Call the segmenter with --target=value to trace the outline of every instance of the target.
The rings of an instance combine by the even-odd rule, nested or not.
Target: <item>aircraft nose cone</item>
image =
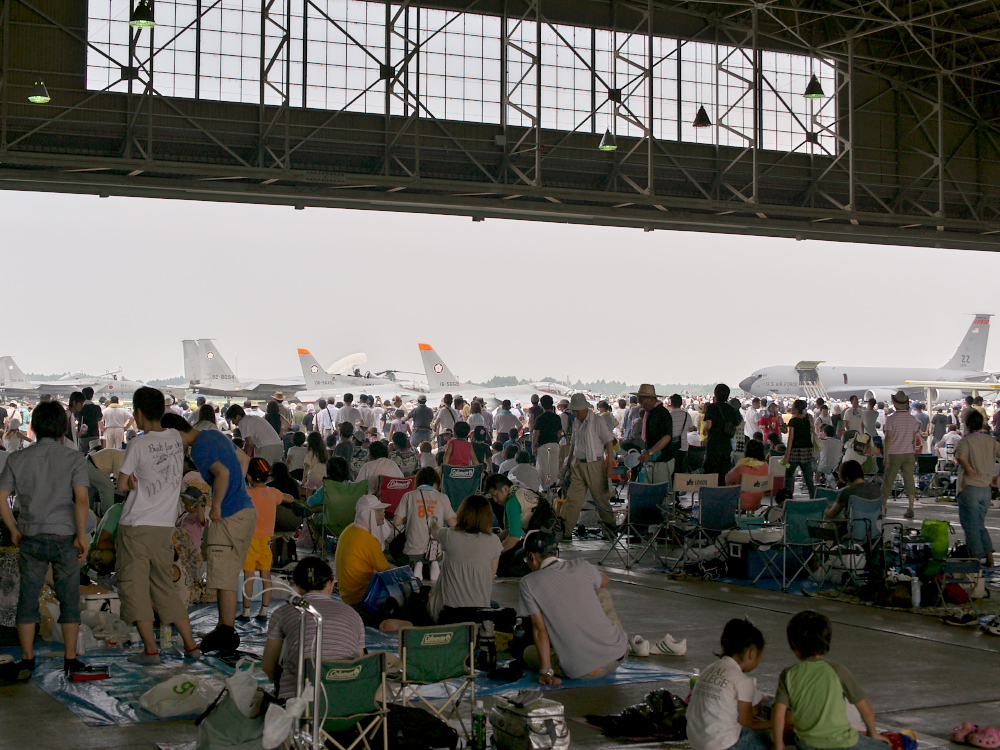
[[[743,391],[748,392],[752,389],[751,388],[758,378],[758,376],[749,376],[740,382],[739,386]]]

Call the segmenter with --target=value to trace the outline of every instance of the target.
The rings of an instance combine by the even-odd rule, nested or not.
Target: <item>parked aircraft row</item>
[[[86,387],[94,388],[95,396],[103,396],[118,395],[124,398],[130,397],[136,389],[144,385],[141,381],[127,379],[118,372],[108,372],[96,377],[78,373],[67,374],[54,381],[30,381],[10,356],[2,356],[0,360],[0,390],[9,397],[20,398],[35,396],[44,393],[56,396],[67,396]]]
[[[895,366],[879,367],[860,367],[827,365],[821,361],[802,361],[795,365],[780,365],[761,368],[739,383],[740,388],[753,395],[763,397],[773,394],[785,396],[812,397],[819,395],[845,399],[853,395],[863,399],[874,398],[878,401],[889,401],[893,393],[903,389],[911,398],[924,399],[929,392],[932,403],[956,400],[976,390],[995,390],[989,385],[998,383],[995,374],[985,371],[985,359],[992,314],[977,313],[952,358],[940,368],[930,368]]]
[[[430,344],[418,344],[427,384],[400,381],[394,378],[368,373],[362,374],[359,367],[367,361],[366,354],[358,353],[341,358],[324,368],[309,349],[298,348],[301,376],[240,379],[232,371],[211,339],[183,340],[185,377],[191,390],[208,395],[254,398],[266,398],[276,391],[293,392],[298,400],[305,402],[342,397],[344,393],[363,394],[388,398],[398,395],[410,400],[421,394],[461,393],[465,389],[467,396],[481,395],[491,407],[505,400],[527,402],[532,394],[548,393],[560,397],[570,395],[575,391],[559,384],[548,382],[530,383],[526,385],[494,388],[472,384],[462,384]]]

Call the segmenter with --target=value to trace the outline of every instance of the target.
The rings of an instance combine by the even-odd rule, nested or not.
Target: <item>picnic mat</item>
[[[217,695],[235,670],[217,658],[206,657],[198,661],[186,660],[177,655],[164,655],[161,666],[144,666],[127,662],[127,653],[118,648],[93,650],[81,656],[83,660],[93,666],[110,666],[112,677],[102,680],[75,682],[67,680],[62,670],[64,652],[60,643],[36,643],[37,666],[32,681],[89,725],[96,726],[152,722],[167,720],[148,712],[139,705],[140,696],[159,683],[178,675],[189,675],[204,683],[210,692]],[[269,690],[271,683],[259,669],[254,673],[262,687]],[[168,720],[197,718],[192,715],[172,717]],[[16,649],[3,649],[11,654]]]
[[[569,679],[563,678],[560,686],[543,686],[539,684],[537,673],[526,670],[523,677],[519,680],[510,682],[501,682],[490,680],[482,672],[475,680],[476,695],[493,695],[505,692],[526,689],[549,691],[598,687],[653,682],[677,681],[683,683],[686,689],[691,673],[670,668],[658,660],[650,658],[638,659],[629,657],[625,659],[616,671],[602,678],[593,680]],[[443,684],[425,686],[420,692],[430,700],[445,699],[447,695]],[[451,686],[460,683],[450,683]]]

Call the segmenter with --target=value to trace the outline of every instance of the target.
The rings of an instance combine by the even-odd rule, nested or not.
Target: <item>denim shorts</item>
[[[872,738],[865,734],[859,733],[859,738],[857,743],[849,748],[841,749],[828,749],[831,750],[884,750],[889,747],[887,744]],[[800,750],[818,750],[803,743],[796,737],[795,745]]]
[[[19,563],[20,585],[16,616],[17,625],[35,624],[41,622],[39,601],[49,565],[52,565],[56,596],[60,606],[59,624],[78,624],[80,620],[80,582],[79,575],[81,564],[78,560],[79,553],[74,544],[75,537],[49,534],[41,534],[32,536],[24,536],[19,547]]]
[[[771,745],[771,741],[769,733],[765,730],[755,730],[745,727],[741,727],[741,731],[739,739],[729,750],[767,750]]]

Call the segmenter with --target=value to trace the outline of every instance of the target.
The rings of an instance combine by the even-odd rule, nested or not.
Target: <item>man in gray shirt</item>
[[[55,590],[60,607],[60,619],[65,645],[64,669],[67,674],[86,671],[88,667],[75,656],[80,621],[79,565],[86,557],[90,542],[87,532],[89,477],[84,454],[61,443],[67,424],[66,411],[56,400],[37,405],[32,416],[32,428],[37,438],[36,444],[9,456],[0,479],[0,516],[11,532],[13,544],[19,548],[20,585],[16,616],[17,631],[22,651],[22,661],[0,668],[0,676],[28,680],[35,667],[34,643],[36,624],[41,622],[39,600],[48,568],[52,565]],[[16,493],[19,516],[15,521],[8,499]]]
[[[593,565],[583,560],[559,560],[559,539],[548,531],[530,531],[524,539],[525,560],[533,571],[520,580],[518,612],[522,617],[530,617],[535,645],[526,649],[523,659],[528,666],[540,669],[540,685],[558,685],[561,681],[557,674],[573,679],[598,679],[616,670],[627,654],[628,639],[614,610],[607,587],[610,580]]]

